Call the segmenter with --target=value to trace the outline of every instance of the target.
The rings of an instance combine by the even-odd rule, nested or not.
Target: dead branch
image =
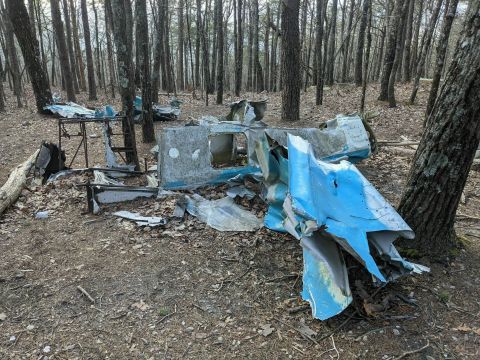
[[[26,184],[27,175],[32,167],[39,152],[38,150],[30,156],[25,162],[17,166],[11,173],[5,184],[1,187],[0,192],[0,215],[11,205],[16,201]]]
[[[81,292],[90,302],[95,303],[95,301],[93,297],[82,287],[81,286],[77,286],[77,290]]]
[[[427,340],[427,344],[424,346],[418,349],[405,352],[401,355],[400,356],[395,358],[394,360],[399,360],[404,358],[410,355],[421,352],[431,346]]]

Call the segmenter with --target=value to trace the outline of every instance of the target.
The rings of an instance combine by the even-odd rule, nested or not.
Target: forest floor
[[[357,301],[343,313],[327,321],[313,320],[309,309],[293,313],[287,310],[304,304],[300,299],[302,262],[301,246],[294,238],[262,228],[254,233],[228,233],[215,231],[188,214],[183,221],[170,219],[165,227],[148,230],[110,216],[115,209],[137,211],[143,214],[170,217],[175,203],[170,200],[146,199],[108,206],[100,216],[86,213],[86,193],[78,184],[85,181],[87,175],[71,176],[45,186],[26,189],[16,203],[0,217],[0,359],[230,359],[354,358],[369,359],[480,359],[480,169],[472,168],[459,211],[456,226],[465,248],[453,254],[448,265],[429,262],[425,257],[414,261],[431,267],[431,273],[401,278],[375,293],[374,302],[388,304],[387,310],[368,316]],[[39,147],[41,140],[57,142],[58,127],[55,118],[36,114],[31,94],[28,106],[18,110],[9,92],[8,112],[0,115],[0,184],[4,183],[11,169],[26,159]],[[376,101],[379,86],[371,85],[368,90],[367,109],[378,114],[371,123],[379,140],[420,140],[428,87],[422,85],[417,105],[407,105],[410,85],[397,87],[398,107],[390,110],[385,103]],[[269,99],[265,123],[290,127],[316,127],[337,114],[354,112],[359,106],[360,90],[352,86],[335,86],[325,91],[325,105],[319,108],[314,105],[314,88],[301,96],[301,122],[280,124],[280,94],[245,94],[246,98]],[[398,204],[412,159],[382,146],[377,154],[359,164],[359,169],[393,205]],[[205,104],[189,96],[178,96],[184,101],[180,122],[158,123],[156,127],[181,125],[193,118],[228,113],[228,107]],[[91,163],[104,164],[101,131],[93,126],[88,128]],[[256,199],[244,204],[260,217],[265,211],[265,205]],[[76,102],[90,106],[99,106],[112,102],[105,97],[91,103],[83,93]],[[224,187],[203,189],[201,193],[211,198],[223,196]],[[141,145],[139,153],[153,164],[150,146]],[[66,141],[67,163],[73,154],[77,140]],[[34,215],[38,210],[49,210],[48,219],[37,220]],[[93,303],[77,290],[79,285],[93,297]],[[72,166],[84,166],[81,156]],[[137,141],[141,144],[141,134],[137,131]],[[162,95],[161,102],[166,103],[168,98]]]

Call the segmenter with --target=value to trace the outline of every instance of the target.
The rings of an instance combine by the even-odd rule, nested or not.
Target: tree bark
[[[6,0],[7,11],[13,26],[14,31],[21,49],[26,67],[31,81],[36,100],[37,111],[45,113],[44,107],[53,101],[47,74],[45,72],[40,59],[39,48],[36,37],[32,34],[28,13],[23,1],[11,0]]]
[[[299,23],[299,0],[282,0],[282,23],[281,27],[282,47],[282,73],[284,88],[282,92],[282,110],[281,117],[282,121],[295,121],[299,120],[300,104],[300,90],[301,82],[299,65],[300,61]]]
[[[338,0],[333,0],[332,7],[330,33],[328,47],[328,58],[326,66],[326,70],[325,83],[328,85],[333,85],[334,80],[335,62],[335,54],[336,34],[336,30],[337,10]]]
[[[355,0],[351,0],[350,3],[350,7],[347,28],[346,32],[347,31],[343,46],[343,57],[342,72],[341,79],[342,83],[347,81],[348,71],[349,58],[350,40],[352,28],[354,10],[355,4]],[[366,2],[368,1],[363,1]]]
[[[0,112],[4,112],[5,110],[5,102],[4,98],[5,98],[3,85],[4,79],[4,71],[1,56],[0,59]]]
[[[316,43],[315,47],[316,65],[316,105],[318,106],[323,103],[323,60],[322,53],[323,43],[323,33],[324,31],[323,26],[324,20],[323,16],[324,12],[324,0],[317,0],[316,5],[316,12],[317,10],[316,18]]]
[[[362,78],[362,92],[360,108],[360,113],[363,114],[365,113],[365,109],[366,91],[368,79],[368,73],[370,57],[370,53],[372,40],[371,32],[372,20],[372,15],[371,0],[363,0],[367,3],[368,13],[367,38],[367,44],[366,48],[365,61],[363,65],[363,72],[364,76]]]
[[[378,100],[383,101],[388,100],[388,91],[390,76],[392,71],[394,60],[395,60],[397,31],[395,19],[396,19],[395,13],[398,13],[397,9],[401,6],[402,0],[396,0],[394,7],[394,22],[390,21],[389,26],[387,41],[387,45],[385,51],[382,74],[381,79],[381,87],[380,94]]]
[[[235,67],[235,94],[237,97],[239,96],[242,88],[242,81],[243,59],[243,38],[242,15],[242,0],[233,0],[237,2],[237,21],[236,19],[237,25],[237,32],[236,30],[237,36],[236,46],[237,52],[236,50]]]
[[[147,9],[146,0],[136,0],[135,6],[136,8],[136,25],[137,43],[139,67],[140,71],[139,76],[142,89],[142,134],[144,143],[150,143],[155,140],[151,94],[152,96],[151,88],[150,65],[149,53],[148,26]]]
[[[447,73],[444,85],[428,119],[427,126],[413,160],[405,190],[400,203],[399,212],[416,233],[415,243],[402,242],[402,245],[415,247],[423,255],[428,255],[435,259],[443,259],[449,255],[449,249],[456,245],[454,225],[456,212],[468,174],[480,141],[480,1],[472,1],[466,16],[463,30],[455,50],[455,55]]]
[[[69,10],[67,0],[63,0],[62,5],[63,3],[63,14],[65,22],[66,28],[68,55],[70,64],[70,69],[72,76],[75,93],[79,93],[79,85],[77,77],[76,64],[73,44],[72,37],[71,20],[69,14]]]
[[[184,49],[184,14],[183,16],[184,8],[184,0],[179,0],[178,5],[178,63],[177,70],[178,68],[177,75],[177,88],[182,91],[185,89],[185,80]]]
[[[363,4],[361,21],[360,23],[357,47],[354,78],[356,86],[361,86],[362,84],[363,54],[365,38],[365,32],[367,25],[368,11],[369,1],[364,0]]]
[[[122,129],[124,137],[124,146],[133,149],[126,153],[127,162],[135,165],[136,170],[140,169],[137,153],[134,124],[133,116],[134,106],[134,76],[132,46],[132,33],[133,29],[132,22],[132,12],[130,0],[111,0],[113,16],[114,34],[114,40],[117,52],[117,66],[118,72],[119,90],[122,100],[122,106],[125,117],[122,121]]]
[[[78,65],[77,69],[80,89],[85,92],[86,90],[85,67],[81,50],[80,46],[78,28],[76,10],[74,3],[74,0],[69,0],[72,23],[73,40],[75,52],[75,57],[78,63],[76,64]]]
[[[269,67],[270,63],[269,53],[269,49],[270,43],[269,45],[270,37],[270,8],[268,3],[267,2],[266,15],[265,31],[264,44],[264,87],[267,91],[271,90],[269,84],[270,86],[269,79],[270,71]]]
[[[421,74],[426,62],[427,53],[430,47],[434,30],[440,11],[443,0],[437,0],[437,3],[434,9],[424,36],[422,50],[417,65],[415,75],[414,83],[412,91],[409,102],[412,104],[415,102],[416,95],[419,88]]]
[[[409,82],[411,79],[411,73],[410,69],[411,69],[410,65],[411,59],[412,34],[413,30],[413,20],[414,16],[415,0],[409,0],[409,4],[407,22],[406,27],[404,55],[403,61],[402,66],[403,64],[402,75],[402,80],[405,82]]]
[[[82,20],[83,24],[85,45],[87,64],[88,89],[89,95],[89,100],[96,100],[97,98],[95,77],[93,59],[91,44],[91,40],[90,33],[88,17],[88,12],[86,0],[81,0],[81,4]]]
[[[115,88],[116,84],[114,59],[113,54],[113,48],[112,43],[111,34],[113,30],[113,22],[112,24],[113,18],[111,4],[111,0],[105,0],[104,4],[105,14],[105,18],[107,51],[109,72],[109,83],[111,91],[112,98],[115,98]]]
[[[217,91],[216,102],[218,105],[223,103],[224,76],[224,38],[223,9],[223,0],[216,0],[216,7],[217,13],[216,11],[217,22],[216,20],[217,28],[216,30],[217,34],[217,66],[216,77],[217,75],[216,84]]]
[[[453,21],[455,17],[456,12],[459,0],[450,0],[450,4],[446,10],[444,21],[440,37],[437,48],[437,58],[429,96],[426,113],[426,119],[432,110],[436,99],[440,82],[442,71],[443,71],[446,54],[450,33]]]
[[[64,81],[67,93],[67,99],[74,102],[76,101],[75,92],[73,81],[72,72],[70,68],[70,64],[68,56],[68,52],[66,42],[65,35],[60,9],[59,0],[50,0],[52,20],[53,26],[55,30],[55,37],[58,50],[61,68]]]

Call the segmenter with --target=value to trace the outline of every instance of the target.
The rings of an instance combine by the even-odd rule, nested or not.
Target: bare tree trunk
[[[5,98],[3,85],[4,79],[4,72],[1,55],[0,57],[0,112],[4,112],[5,110]]]
[[[323,59],[322,55],[323,41],[323,26],[324,20],[323,16],[324,12],[324,7],[325,5],[324,0],[316,0],[316,9],[317,13],[316,22],[316,44],[315,48],[316,64],[317,66],[316,71],[317,75],[316,84],[316,106],[323,104],[323,65],[322,61]]]
[[[428,117],[432,110],[436,99],[440,82],[441,76],[443,70],[446,54],[450,33],[453,21],[455,17],[456,12],[459,0],[449,0],[451,1],[447,9],[446,9],[443,26],[437,48],[437,55],[436,64],[431,87],[428,101],[427,105],[426,116]]]
[[[366,7],[368,8],[368,14],[367,37],[367,44],[366,49],[365,60],[363,64],[363,68],[362,87],[362,92],[360,108],[360,113],[363,114],[365,113],[365,107],[366,91],[368,79],[368,73],[370,57],[370,53],[372,40],[371,32],[372,22],[372,15],[371,0],[363,0],[367,3]]]
[[[150,143],[155,140],[154,131],[152,106],[151,95],[151,88],[150,65],[149,55],[148,26],[147,9],[146,0],[137,0],[135,4],[136,16],[136,29],[138,48],[139,52],[138,57],[140,72],[140,77],[142,89],[142,127],[143,143]]]
[[[412,48],[411,60],[410,62],[409,71],[406,77],[409,81],[411,81],[412,73],[412,68],[414,73],[416,68],[417,62],[419,42],[420,30],[422,19],[424,5],[424,1],[419,1],[419,10],[417,20],[414,31],[413,37],[413,41],[411,46]]]
[[[269,49],[270,43],[269,45],[270,37],[270,8],[268,3],[267,2],[266,15],[265,31],[264,44],[264,87],[267,91],[271,91],[270,86],[269,80],[270,70],[269,65],[270,60],[269,55]]]
[[[91,44],[91,40],[90,33],[88,17],[88,12],[86,0],[81,0],[81,4],[82,20],[83,24],[85,45],[87,64],[88,86],[89,96],[89,100],[96,100],[97,98],[95,77],[93,59]]]
[[[61,15],[59,0],[50,0],[52,20],[52,23],[55,30],[55,36],[58,50],[62,73],[67,93],[67,99],[74,102],[76,101],[75,92],[73,81],[72,72],[70,68],[70,64],[68,56],[68,52],[66,42],[64,29],[62,20]]]
[[[271,71],[270,76],[270,91],[277,91],[277,81],[278,73],[277,68],[278,70],[277,61],[277,52],[279,35],[279,21],[281,9],[281,1],[277,4],[279,4],[277,11],[277,15],[274,36],[273,35],[272,45],[270,71]]]
[[[355,0],[350,0],[350,8],[348,20],[347,31],[342,50],[343,55],[343,59],[341,79],[342,82],[346,82],[347,80],[348,71],[349,55],[350,36],[352,28],[353,17],[355,4]]]
[[[365,38],[365,31],[367,26],[367,22],[369,1],[364,0],[363,2],[362,15],[360,24],[359,31],[357,46],[356,58],[355,67],[355,72],[354,77],[356,86],[361,86],[362,82],[362,77],[367,75],[362,73],[363,65],[363,53]]]
[[[300,92],[301,82],[299,65],[300,61],[299,23],[299,10],[300,0],[291,0],[289,1],[282,1],[282,23],[281,27],[282,47],[282,76],[284,80],[284,88],[282,92],[282,110],[281,117],[282,121],[295,121],[299,120],[300,112]]]
[[[78,28],[76,12],[76,9],[74,4],[74,0],[70,0],[70,10],[72,22],[73,39],[75,52],[75,57],[78,65],[77,70],[79,81],[79,86],[82,91],[86,91],[85,67],[81,50],[80,46]]]
[[[336,30],[337,8],[338,0],[333,0],[332,6],[331,21],[331,27],[329,40],[328,47],[328,60],[326,66],[326,70],[325,83],[328,85],[333,85],[334,81],[335,59]]]
[[[44,107],[50,103],[52,99],[48,77],[44,70],[41,63],[38,43],[36,37],[32,34],[28,13],[23,1],[11,0],[6,0],[7,12],[12,23],[14,32],[16,36],[22,52],[24,60],[32,85],[33,90],[36,98],[36,102],[37,110],[42,113],[45,112]]]
[[[177,71],[177,88],[182,91],[185,89],[185,76],[184,71],[185,73],[184,58],[184,17],[183,13],[184,9],[184,0],[179,0],[178,5],[178,62]]]
[[[110,83],[110,87],[112,96],[112,98],[115,98],[115,88],[116,84],[114,59],[113,54],[113,49],[111,35],[113,31],[113,21],[112,17],[113,17],[111,5],[111,0],[105,0],[104,5],[105,12],[106,30],[106,37],[107,49],[108,63]]]
[[[20,67],[16,49],[15,44],[15,40],[14,36],[13,25],[6,11],[3,7],[3,3],[0,3],[0,6],[2,6],[2,16],[5,27],[5,44],[8,51],[8,63],[10,72],[13,82],[13,92],[16,97],[18,109],[23,107],[22,96],[22,89]]]
[[[130,0],[111,0],[113,16],[114,33],[114,37],[117,53],[117,59],[118,77],[122,101],[123,111],[126,117],[122,122],[122,127],[125,147],[132,148],[132,151],[126,153],[127,162],[135,165],[136,170],[140,170],[137,151],[133,116],[134,106],[134,76],[132,48],[132,34],[133,30],[132,21],[132,12]]]
[[[243,40],[242,17],[242,0],[234,0],[237,1],[237,38],[236,47],[237,49],[235,61],[235,94],[237,97],[241,95],[240,94],[242,87],[242,79],[243,57]]]
[[[412,91],[409,102],[412,104],[415,102],[416,95],[419,88],[421,74],[426,62],[427,53],[430,47],[434,30],[440,11],[443,0],[437,0],[437,3],[433,11],[432,15],[430,19],[429,25],[424,35],[423,45],[421,53],[417,65],[415,75],[414,83]]]
[[[406,187],[399,206],[399,212],[416,233],[415,243],[406,242],[402,245],[412,246],[419,250],[420,255],[427,255],[435,259],[444,259],[449,256],[450,249],[457,244],[454,227],[456,213],[475,153],[479,145],[480,137],[480,1],[472,1],[465,19],[464,28],[456,47],[453,60],[446,76],[445,83],[427,121],[427,126],[413,160]]]
[[[413,30],[413,20],[414,16],[415,0],[409,0],[409,4],[407,21],[405,39],[405,47],[404,52],[403,63],[402,80],[405,82],[409,82],[411,79],[411,73],[410,69],[411,69],[410,65],[411,59],[412,34]]]
[[[217,34],[217,75],[216,84],[217,91],[216,104],[223,104],[224,75],[224,35],[223,12],[223,0],[216,0],[216,12],[217,22],[216,20],[217,28],[216,30]]]
[[[95,53],[96,65],[97,77],[98,81],[97,83],[100,88],[104,87],[104,80],[102,74],[100,56],[101,50],[99,38],[98,21],[98,15],[95,0],[92,0],[92,8],[94,13],[95,25]]]
[[[72,37],[71,20],[69,15],[69,11],[68,7],[67,0],[63,0],[63,13],[66,27],[68,55],[70,63],[70,69],[72,76],[75,93],[79,93],[79,84],[77,78],[76,64],[73,45]]]
[[[380,94],[378,100],[383,101],[388,100],[388,91],[390,76],[392,71],[395,58],[397,39],[396,18],[398,17],[394,14],[399,14],[399,8],[402,2],[401,0],[395,0],[395,6],[393,12],[394,15],[393,20],[394,18],[393,24],[390,20],[390,26],[388,30],[387,44],[384,57],[383,65],[383,69],[381,79],[381,87]]]
[[[404,28],[405,20],[405,16],[408,9],[408,2],[404,2],[403,0],[400,0],[396,2],[393,22],[393,26],[391,30],[395,32],[396,43],[395,48],[395,57],[389,79],[388,88],[388,99],[390,108],[396,107],[395,90],[395,86],[396,75],[398,70],[400,66],[400,61],[402,57],[403,53],[404,40],[402,34]]]

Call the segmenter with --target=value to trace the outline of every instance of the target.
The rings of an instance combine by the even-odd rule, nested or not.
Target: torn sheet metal
[[[111,117],[115,117],[117,113],[110,105],[106,105],[105,107],[94,110],[85,107],[80,105],[73,102],[68,102],[64,103],[57,103],[45,106],[44,109],[49,111],[53,114],[63,118],[96,118]]]
[[[346,158],[353,162],[366,158],[371,154],[369,139],[360,117],[356,116],[348,117],[340,116],[333,120],[328,121],[326,129],[310,128],[289,129],[285,128],[266,128],[258,121],[249,127],[238,122],[224,122],[201,120],[199,126],[189,126],[164,129],[158,136],[159,150],[158,167],[160,187],[171,189],[194,188],[202,185],[223,183],[235,176],[259,175],[260,162],[255,147],[258,141],[267,135],[282,147],[287,148],[287,134],[297,135],[313,144],[314,153],[319,158],[331,161]],[[239,153],[246,154],[246,165],[216,168],[212,164],[235,158]],[[234,137],[237,133],[246,136],[246,148],[239,146]]]
[[[166,219],[159,217],[152,216],[150,217],[143,216],[138,213],[127,211],[117,211],[112,215],[133,221],[139,226],[147,226],[153,228],[164,225],[167,223]]]
[[[159,145],[158,176],[160,187],[167,189],[172,189],[193,188],[208,184],[217,184],[225,182],[234,177],[239,175],[256,174],[260,174],[258,168],[247,163],[245,166],[237,166],[221,168],[214,168],[212,164],[212,154],[210,148],[211,137],[226,134],[242,134],[246,128],[237,124],[223,123],[210,126],[190,126],[164,129],[159,135]]]
[[[203,222],[207,223],[211,227],[220,231],[234,231],[238,232],[245,231],[249,232],[259,230],[262,226],[262,221],[250,212],[244,209],[235,203],[232,198],[228,197],[216,200],[208,200],[195,193],[192,197],[186,196],[187,203],[186,206],[186,210],[192,215],[196,217]]]
[[[153,121],[165,121],[176,120],[180,115],[181,111],[180,109],[181,101],[173,97],[170,101],[169,105],[152,104]],[[142,106],[142,99],[140,96],[136,96],[134,104],[135,108],[134,116],[136,121],[141,121],[141,115],[143,111]]]
[[[108,168],[115,169],[123,170],[134,171],[136,165],[132,164],[119,164],[115,153],[112,149],[110,133],[110,128],[108,124],[104,123],[102,125],[102,131],[105,153],[105,160]]]
[[[244,198],[248,199],[249,200],[253,199],[256,195],[255,192],[252,191],[248,189],[243,185],[238,185],[230,188],[226,191],[227,196],[231,197],[233,199],[237,197]]]
[[[313,316],[323,320],[337,314],[347,307],[352,300],[346,277],[347,272],[340,249],[350,254],[366,267],[378,282],[386,282],[406,273],[429,271],[426,267],[408,262],[400,257],[392,242],[398,237],[413,238],[413,232],[395,210],[350,162],[342,161],[336,164],[317,159],[315,147],[302,137],[288,134],[286,148],[266,136],[260,137],[255,147],[256,157],[263,174],[267,201],[270,205],[265,220],[265,225],[272,230],[288,232],[301,241],[304,252],[304,288],[301,296],[312,305]],[[379,263],[371,254],[372,247],[378,255]],[[326,160],[331,160],[333,156],[325,156]],[[282,142],[281,138],[277,136],[275,140]]]

